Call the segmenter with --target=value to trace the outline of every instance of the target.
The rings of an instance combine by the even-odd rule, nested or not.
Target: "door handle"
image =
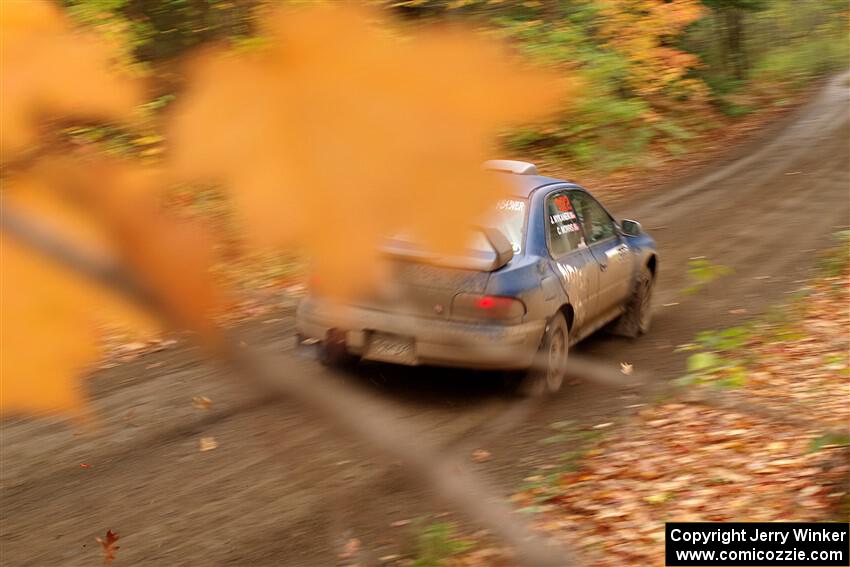
[[[616,256],[621,257],[628,252],[629,248],[625,245],[621,245],[614,248],[610,248],[605,252],[605,256],[610,259]]]

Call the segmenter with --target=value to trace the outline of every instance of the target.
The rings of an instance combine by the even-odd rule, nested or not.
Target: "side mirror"
[[[624,219],[621,223],[621,229],[623,233],[628,236],[639,236],[642,232],[642,228],[640,223],[636,221],[628,219]]]

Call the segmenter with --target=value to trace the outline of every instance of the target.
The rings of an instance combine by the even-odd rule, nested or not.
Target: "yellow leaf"
[[[141,145],[151,145],[160,143],[164,141],[163,137],[159,135],[150,135],[144,136],[136,139],[134,144]]]
[[[200,438],[199,443],[199,451],[204,452],[216,449],[218,447],[218,443],[214,437],[210,436]]]
[[[660,504],[667,501],[670,496],[664,493],[660,494],[653,494],[645,497],[644,500],[651,504]]]
[[[192,399],[192,404],[195,409],[209,410],[212,406],[212,400],[205,396],[194,396]]]

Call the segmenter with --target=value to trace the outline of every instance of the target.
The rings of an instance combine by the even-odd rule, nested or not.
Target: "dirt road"
[[[48,420],[7,420],[2,429],[2,533],[0,563],[5,566],[93,566],[102,561],[94,538],[110,528],[122,535],[116,565],[188,565],[334,566],[342,542],[359,537],[373,558],[405,550],[412,528],[391,526],[396,522],[451,509],[431,504],[425,493],[399,475],[394,464],[375,461],[357,443],[334,436],[287,401],[263,400],[200,359],[199,353],[187,347],[160,352],[97,374],[89,383],[97,423],[83,429]],[[621,216],[639,219],[658,241],[661,263],[653,331],[636,342],[600,335],[578,346],[575,352],[616,369],[625,361],[659,384],[682,373],[684,355],[673,351],[701,330],[736,324],[793,292],[833,233],[850,222],[850,155],[848,121],[848,75],[830,81],[813,100],[737,154],[674,187],[649,191],[613,208]],[[428,440],[469,450],[484,448],[493,455],[487,462],[468,464],[494,480],[506,495],[539,465],[553,462],[570,447],[569,442],[545,442],[553,422],[571,420],[576,428],[615,421],[648,392],[628,385],[604,385],[590,380],[571,387],[524,420],[493,436],[494,427],[511,401],[491,376],[466,372],[369,365],[347,377],[404,407],[405,420]],[[251,342],[279,353],[291,347],[291,312],[250,327]],[[688,261],[697,256],[730,267],[735,273],[716,279],[698,293],[686,295]],[[215,402],[209,411],[192,408],[191,397],[204,394]],[[219,448],[200,453],[199,438],[214,436]]]

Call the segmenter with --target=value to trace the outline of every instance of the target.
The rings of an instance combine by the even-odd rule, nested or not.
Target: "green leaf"
[[[739,388],[745,386],[747,381],[747,376],[745,370],[740,368],[719,382],[718,385],[723,388],[732,389]]]
[[[844,433],[828,432],[812,440],[810,447],[810,452],[815,452],[827,446],[838,446],[850,444],[850,434]]]
[[[709,352],[701,352],[689,356],[687,362],[687,369],[689,373],[699,372],[714,368],[718,365],[720,358],[715,353]]]
[[[687,374],[687,375],[677,378],[673,380],[674,385],[681,387],[691,386],[697,383],[698,380],[698,376],[694,374]]]

